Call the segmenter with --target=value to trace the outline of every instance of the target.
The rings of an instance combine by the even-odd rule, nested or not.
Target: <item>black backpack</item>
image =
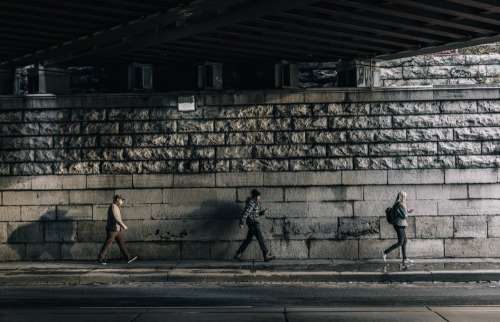
[[[385,211],[386,215],[386,219],[389,224],[394,224],[396,221],[397,217],[397,213],[394,208],[395,207],[387,207]]]

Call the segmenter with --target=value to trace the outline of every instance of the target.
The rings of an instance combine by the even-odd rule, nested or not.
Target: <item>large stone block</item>
[[[354,167],[357,169],[379,170],[392,169],[414,169],[418,168],[418,158],[415,156],[408,156],[404,157],[384,157],[374,158],[376,157],[368,158],[354,158]]]
[[[16,206],[0,206],[0,221],[7,221],[5,222],[12,221],[21,221],[21,212],[20,207]]]
[[[252,172],[248,173],[216,173],[216,187],[229,187],[262,186],[264,177],[263,173],[257,172]]]
[[[61,222],[49,222],[45,223],[45,242],[72,242],[76,241],[77,237],[77,223],[73,221],[65,221]]]
[[[83,206],[57,206],[57,221],[67,221],[88,220],[92,220],[92,206],[88,205]]]
[[[338,226],[338,218],[285,218],[273,220],[273,224],[272,231],[273,237],[283,240],[293,240],[316,239],[333,239],[337,238]]]
[[[295,118],[293,121],[293,128],[296,130],[307,130],[326,129],[328,126],[328,119],[325,117],[319,117],[315,118]]]
[[[445,181],[447,184],[458,183],[496,183],[498,178],[498,171],[495,169],[445,169]]]
[[[438,154],[449,155],[474,155],[481,154],[482,149],[481,142],[438,142]]]
[[[500,200],[454,200],[446,201],[448,200],[438,201],[438,211],[439,215],[449,216],[456,215],[474,215],[472,216],[481,215],[493,215],[500,214]]]
[[[324,131],[318,132],[308,131],[306,134],[306,143],[325,144],[330,144],[343,143],[347,142],[347,136],[346,132],[340,131]]]
[[[343,241],[335,240],[311,240],[310,243],[309,257],[312,259],[319,259],[323,258],[328,259],[348,259],[353,260],[358,259],[358,240],[341,240]]]
[[[424,238],[428,239],[437,238],[449,238],[453,237],[453,217],[434,216],[432,217],[423,216],[421,217],[415,217],[416,235],[417,238]]]
[[[342,185],[361,185],[374,184],[372,185],[379,184],[387,184],[387,171],[381,170],[360,170],[356,171],[342,171]]]
[[[56,220],[56,206],[21,206],[21,221],[51,221]]]
[[[253,152],[253,147],[251,146],[223,146],[221,147],[217,147],[217,151],[216,151],[218,160],[219,159],[224,159],[245,158],[252,158]]]
[[[210,251],[210,243],[204,242],[183,242],[180,244],[181,252],[181,260],[207,260],[211,258]]]
[[[230,188],[193,188],[191,189],[164,189],[163,198],[163,203],[182,204],[203,203],[206,205],[213,203],[217,204],[218,203],[236,202],[236,189]]]
[[[407,256],[410,258],[442,258],[444,255],[444,241],[439,239],[409,239],[407,245]]]
[[[487,238],[487,218],[484,216],[454,216],[454,238]]]
[[[328,146],[328,155],[334,157],[358,156],[367,156],[368,154],[368,145],[366,144],[359,144],[355,145],[332,145]]]
[[[167,187],[173,187],[173,175],[169,174],[142,175],[138,175],[133,175],[133,184],[134,188],[152,188],[156,187],[160,188]]]
[[[306,241],[302,240],[291,240],[287,241],[283,240],[274,240],[269,242],[269,246],[271,253],[277,257],[275,258],[284,259],[303,259],[308,258],[308,248],[306,244]]]
[[[160,135],[143,135],[134,137],[135,141],[135,145],[138,147],[146,147],[167,146],[184,146],[188,144],[189,140],[189,136],[186,134],[162,134]]]
[[[44,238],[44,232],[43,223],[39,222],[32,222],[28,223],[24,222],[9,222],[7,227],[8,239],[8,243],[38,243],[43,242]]]
[[[26,259],[26,245],[24,244],[17,244],[13,245],[3,244],[1,245],[0,246],[0,261],[4,262],[5,261],[17,261]]]
[[[106,238],[106,221],[99,220],[99,221],[94,220],[92,221],[80,221],[76,223],[78,225],[73,228],[76,228],[75,233],[75,237],[77,236],[79,242],[104,242]],[[127,240],[127,232],[125,232],[125,237]]]
[[[79,190],[75,191],[70,191],[69,197],[70,201],[70,204],[102,204],[111,203],[113,199],[114,194],[114,190]]]
[[[372,156],[394,156],[417,155],[433,155],[437,154],[437,144],[432,142],[427,142],[425,143],[400,143],[378,144],[374,144],[369,146],[369,154]]]
[[[476,199],[495,199],[499,198],[500,194],[500,184],[473,184],[469,185],[469,198]]]
[[[416,186],[394,185],[390,186],[367,186],[363,187],[364,193],[364,200],[396,200],[397,196],[400,191],[406,191],[408,200],[412,200],[416,199]]]
[[[230,167],[232,171],[243,172],[260,172],[283,171],[289,171],[289,161],[285,159],[281,160],[273,159],[243,159],[239,160],[230,160]]]
[[[126,204],[134,204],[157,203],[162,203],[163,198],[162,189],[127,189],[125,190],[117,190],[116,193],[122,195],[126,200]]]
[[[69,176],[63,176],[62,179],[62,188],[66,190],[67,189],[85,189],[86,187],[86,176],[84,175],[73,175]]]
[[[454,134],[456,140],[498,140],[500,133],[500,129],[497,127],[466,127],[468,128],[458,128],[453,130]]]
[[[2,243],[6,243],[8,238],[7,230],[7,226],[8,224],[4,222],[0,223],[0,244]]]
[[[489,216],[488,219],[488,237],[500,237],[500,216]]]
[[[407,129],[407,140],[411,142],[412,141],[422,141],[426,142],[431,141],[453,141],[453,129]]]
[[[268,202],[263,206],[269,209],[265,216],[272,218],[300,218],[309,216],[310,212],[309,211],[309,204],[302,202]]]
[[[62,189],[63,187],[63,183],[62,176],[35,176],[33,177],[32,178],[32,189],[35,190],[55,190]]]
[[[392,123],[391,121],[391,117],[385,116],[373,116],[369,117],[365,116],[359,116],[355,117],[338,117],[334,118],[330,125],[333,129],[371,129],[390,128]]]
[[[353,216],[353,206],[351,202],[307,202],[307,217],[324,217],[328,218],[335,217],[349,217]]]
[[[91,189],[114,188],[128,188],[132,187],[132,175],[92,175],[87,177],[87,188]]]
[[[272,132],[242,132],[240,133],[230,133],[226,134],[227,140],[227,144],[232,145],[244,145],[267,144],[274,144],[274,137]]]
[[[341,239],[370,239],[379,238],[380,234],[380,228],[379,217],[344,217],[339,219],[339,233],[338,237]]]
[[[59,205],[68,204],[69,200],[69,193],[66,191],[36,191],[38,192],[30,191],[16,191],[12,192],[8,191],[3,193],[3,204],[6,205],[55,205],[53,204]]]
[[[173,180],[173,186],[176,187],[215,187],[215,174],[186,174],[184,175],[174,175]]]
[[[10,166],[11,169],[10,174],[23,176],[30,175],[49,175],[53,173],[59,171],[53,169],[53,164],[49,163],[43,163],[39,162],[35,163],[32,162],[28,163],[15,163]]]
[[[363,200],[363,192],[362,187],[354,186],[350,186],[346,187],[326,187],[296,188],[285,188],[285,201],[333,201],[356,200]]]
[[[275,136],[277,145],[278,144],[305,144],[306,142],[306,132],[295,132],[297,131],[292,132],[286,131],[288,132],[276,132]]]
[[[26,259],[31,260],[40,261],[61,260],[61,245],[58,243],[45,243],[41,244],[26,244]]]
[[[341,184],[341,171],[336,171],[334,172],[286,172],[266,173],[263,177],[263,182],[265,186],[304,186],[327,185],[334,185]]]
[[[476,101],[444,101],[440,103],[441,107],[441,112],[444,113],[476,113],[477,111],[477,105]]]
[[[500,252],[500,238],[474,238],[460,239],[445,239],[445,256],[448,257],[468,258],[487,257],[497,257]]]
[[[388,183],[392,184],[444,184],[444,170],[435,169],[433,170],[388,170]]]
[[[416,187],[417,199],[439,200],[458,199],[465,199],[468,197],[467,190],[467,185],[422,185]]]
[[[352,131],[347,131],[348,141],[354,143],[362,143],[385,142],[402,142],[407,141],[406,136],[406,130],[356,130]]]
[[[3,176],[1,177],[0,178],[0,190],[30,190],[31,188],[31,177],[27,176]]]

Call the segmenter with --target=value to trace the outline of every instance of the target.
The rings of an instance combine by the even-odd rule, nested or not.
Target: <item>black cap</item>
[[[261,195],[260,191],[259,191],[256,189],[252,189],[251,191],[251,195],[252,197],[256,197]]]

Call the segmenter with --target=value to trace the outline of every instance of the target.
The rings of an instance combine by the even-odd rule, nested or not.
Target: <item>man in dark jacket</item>
[[[242,254],[251,242],[254,236],[256,236],[260,246],[265,261],[270,261],[276,257],[271,255],[270,254],[265,244],[265,242],[260,228],[260,224],[257,218],[265,214],[265,210],[261,210],[260,193],[258,190],[254,189],[251,192],[251,196],[247,200],[246,205],[242,216],[240,219],[240,228],[243,228],[244,223],[246,222],[248,229],[247,237],[243,242],[234,257],[237,260],[241,260]]]
[[[132,257],[129,253],[126,246],[124,237],[123,232],[128,229],[122,220],[121,210],[120,208],[123,204],[125,200],[121,195],[114,195],[113,202],[108,209],[106,231],[106,240],[99,254],[98,258],[98,262],[106,266],[105,256],[115,239],[121,251],[123,257],[127,260],[128,263],[132,263],[133,261],[137,260],[137,256]]]

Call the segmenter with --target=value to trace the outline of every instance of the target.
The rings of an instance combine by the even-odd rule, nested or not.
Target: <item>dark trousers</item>
[[[407,241],[405,229],[407,227],[399,226],[394,226],[395,229],[397,234],[398,242],[393,245],[384,251],[385,254],[387,254],[400,247],[401,247],[402,251],[403,259],[407,259],[406,252],[406,247]]]
[[[248,232],[246,238],[238,249],[237,254],[242,254],[246,249],[251,242],[253,238],[255,235],[257,239],[264,257],[268,254],[268,250],[265,244],[263,236],[260,228],[260,224],[257,222],[248,222],[247,224],[248,228]]]
[[[98,258],[99,260],[103,260],[109,249],[114,241],[116,241],[119,247],[123,257],[127,260],[131,258],[126,246],[125,240],[122,231],[107,231],[106,234],[106,240],[103,245]]]

